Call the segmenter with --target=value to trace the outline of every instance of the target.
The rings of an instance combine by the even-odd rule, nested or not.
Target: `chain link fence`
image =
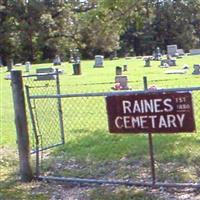
[[[28,80],[26,84],[30,89],[28,97],[31,103],[31,109],[33,110],[36,128],[40,149],[44,149],[58,144],[62,137],[59,116],[60,112],[58,105],[58,98],[62,105],[62,111],[63,127],[66,144],[54,150],[51,156],[42,156],[40,166],[40,173],[44,175],[50,175],[63,177],[70,176],[86,178],[102,178],[126,180],[134,180],[148,182],[151,178],[151,173],[148,152],[148,142],[146,134],[134,135],[113,135],[108,132],[107,117],[105,102],[105,92],[116,92],[111,89],[115,82],[99,83],[81,83],[73,85],[67,85],[59,84],[62,94],[59,98],[52,97],[57,93],[56,86],[59,82],[51,81],[48,85],[44,82],[31,82]],[[153,136],[155,159],[156,177],[158,181],[164,182],[185,182],[190,183],[195,182],[199,182],[199,167],[200,163],[199,146],[200,136],[199,138],[200,122],[200,109],[199,105],[200,99],[200,90],[192,92],[196,125],[196,133],[173,134],[169,135],[161,134]],[[150,80],[148,82],[149,87],[154,86],[159,89],[170,88],[184,88],[185,85],[174,86],[175,80]],[[142,80],[129,81],[129,85],[134,85],[134,91],[143,90],[144,86]],[[200,86],[189,81],[187,87],[190,87],[190,82],[194,86]],[[198,84],[198,77],[194,77],[194,82]],[[51,87],[55,88],[52,91]]]
[[[59,115],[57,111],[58,109],[58,101],[41,101],[31,100],[27,97],[27,111],[30,111],[29,113],[27,112],[29,128],[29,130],[31,133],[31,148],[33,152],[38,148],[40,149],[44,149],[53,145],[60,143],[60,135],[57,134],[60,132]],[[24,83],[26,90],[26,94],[37,95],[43,95],[43,94],[47,95],[54,94],[54,95],[58,93],[57,83],[58,77],[58,72],[48,74],[40,75],[36,74],[24,76]],[[50,76],[54,78],[51,80],[41,80],[37,77],[45,77]],[[35,109],[41,106],[46,109]],[[36,144],[36,137],[39,143],[40,144]],[[35,146],[39,145],[39,147]]]
[[[60,88],[61,87],[62,94],[68,94],[87,93],[108,92],[114,92],[113,88],[116,84],[115,81],[105,82],[87,82],[87,79],[83,82],[77,80],[78,83],[71,83],[69,79],[68,83],[65,79],[63,82],[61,78]],[[191,80],[190,76],[189,78],[184,77],[182,82],[180,77],[176,79],[177,78],[163,79],[157,79],[150,76],[150,79],[147,75],[148,79],[148,86],[151,87],[151,86],[155,86],[159,89],[174,88],[179,88],[198,87],[199,85],[199,77],[197,76],[193,76]],[[143,81],[143,77],[135,77],[129,80],[128,81],[128,85],[131,91],[143,90],[144,88]]]

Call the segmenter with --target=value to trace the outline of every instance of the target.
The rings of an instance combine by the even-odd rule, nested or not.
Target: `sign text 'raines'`
[[[107,108],[109,127],[110,132],[113,133],[163,133],[192,132],[195,130],[195,124],[194,120],[192,102],[192,98],[191,93],[187,92],[182,93],[172,92],[164,93],[159,92],[155,93],[134,94],[121,96],[110,96],[106,97]]]

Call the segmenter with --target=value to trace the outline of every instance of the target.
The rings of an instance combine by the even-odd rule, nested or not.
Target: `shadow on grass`
[[[150,167],[148,147],[148,136],[144,134],[132,135],[124,134],[126,135],[109,134],[104,130],[100,130],[88,133],[88,130],[82,129],[78,130],[74,130],[74,135],[71,140],[69,137],[65,145],[53,150],[51,155],[44,163],[44,170],[49,171],[50,174],[61,174],[64,176],[68,176],[73,175],[79,177],[93,177],[100,178],[104,177],[133,178],[137,177],[146,179],[150,179]],[[158,175],[158,179],[163,181],[167,179],[173,182],[190,181],[197,181],[200,173],[199,167],[200,163],[200,139],[198,135],[190,134],[177,134],[173,135],[154,135],[153,138],[155,162],[156,171]]]
[[[147,134],[111,134],[104,130],[99,130],[91,132],[88,135],[89,130],[82,129],[78,129],[73,132],[74,133],[72,141],[69,136],[66,140],[66,144],[57,149],[54,150],[54,154],[58,156],[61,152],[67,155],[75,156],[78,158],[85,158],[88,156],[95,160],[112,160],[119,159],[125,156],[134,157],[137,159],[140,158],[147,158],[149,149],[148,142],[148,138]],[[163,135],[153,134],[153,141],[155,158],[162,162],[179,161],[186,163],[196,162],[199,163],[200,159],[200,137],[196,134],[161,134]]]

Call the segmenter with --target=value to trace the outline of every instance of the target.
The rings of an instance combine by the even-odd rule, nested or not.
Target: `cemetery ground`
[[[92,107],[85,107],[87,101],[79,99],[74,99],[68,100],[71,108],[70,113],[65,113],[68,104],[63,101],[63,107],[64,117],[70,115],[69,121],[65,122],[68,126],[65,134],[66,144],[62,146],[43,152],[42,170],[47,175],[89,178],[106,179],[141,180],[141,179],[150,180],[150,170],[147,135],[143,134],[135,135],[118,135],[108,133],[106,116],[105,103],[103,99],[92,99]],[[161,188],[157,189],[128,187],[122,186],[74,186],[69,184],[63,185],[56,183],[49,183],[33,181],[32,183],[24,184],[19,182],[16,136],[10,81],[3,78],[8,74],[5,68],[0,68],[0,74],[1,92],[0,99],[1,111],[0,109],[1,130],[0,189],[0,199],[109,199],[137,199],[141,200],[176,199],[192,199],[196,200],[200,199],[200,195],[199,191],[191,189],[182,190],[178,189],[165,189]],[[185,63],[190,67],[186,74],[164,74],[167,69],[159,67],[160,61],[151,61],[151,67],[144,67],[144,60],[135,58],[104,61],[104,68],[93,68],[94,61],[81,61],[81,68],[82,74],[79,76],[73,76],[72,64],[64,63],[57,68],[64,70],[64,74],[60,76],[61,90],[62,94],[73,93],[102,92],[113,91],[115,72],[115,67],[127,64],[129,70],[123,73],[128,76],[128,84],[133,90],[141,90],[144,88],[143,83],[143,76],[147,76],[149,86],[155,85],[158,88],[171,88],[200,86],[200,79],[199,75],[192,75],[193,69],[193,64],[200,64],[200,56],[185,56],[181,59],[177,59],[177,66],[170,69],[181,69]],[[200,172],[200,106],[199,97],[200,93],[196,92],[193,96],[197,133],[161,134],[162,135],[154,134],[153,139],[156,164],[156,174],[158,181],[187,182],[199,182]],[[32,65],[31,73],[35,73],[36,69],[39,68],[52,66],[52,64],[47,63],[43,64]],[[53,118],[50,111],[45,114],[47,126]],[[14,67],[21,70],[26,74],[24,67]],[[32,156],[32,163],[34,167],[34,156]],[[95,113],[91,121],[87,121]],[[32,138],[30,129],[30,139]],[[49,104],[46,100],[44,103]],[[101,119],[103,114],[104,120]]]

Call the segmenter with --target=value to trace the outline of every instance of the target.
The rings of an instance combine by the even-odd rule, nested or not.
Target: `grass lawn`
[[[137,135],[113,135],[107,132],[107,118],[104,97],[84,97],[82,98],[67,98],[62,100],[66,144],[57,148],[51,150],[48,154],[44,153],[42,167],[42,172],[49,175],[82,177],[87,178],[108,178],[142,180],[150,180],[149,160],[148,151],[148,143],[147,136],[143,134]],[[134,90],[143,90],[143,76],[147,76],[149,86],[155,85],[159,88],[171,88],[200,86],[200,75],[192,75],[193,69],[193,64],[200,63],[200,56],[186,56],[181,59],[177,59],[177,66],[169,69],[181,69],[184,64],[191,66],[186,74],[164,74],[167,69],[159,68],[159,61],[151,61],[151,67],[144,67],[144,60],[133,58],[129,59],[109,60],[104,60],[104,68],[93,68],[94,61],[82,61],[81,64],[82,75],[78,76],[72,75],[72,64],[64,63],[59,68],[64,70],[64,74],[60,76],[61,90],[61,94],[74,93],[103,92],[114,91],[110,88],[114,86],[115,68],[117,66],[128,65],[128,71],[123,73],[128,76],[129,86]],[[197,131],[196,133],[166,135],[162,134],[153,136],[156,165],[156,173],[158,181],[187,182],[198,182],[200,174],[200,91],[193,93],[193,98]],[[31,199],[36,186],[29,185],[28,188],[16,182],[16,176],[15,171],[17,163],[14,153],[16,149],[16,138],[10,81],[4,79],[7,73],[5,68],[0,68],[0,86],[1,90],[0,103],[1,107],[0,114],[1,139],[0,144],[2,154],[1,165],[1,188],[0,199],[6,199],[7,195],[11,195],[10,199],[15,199],[15,195],[21,194],[24,195],[24,199]],[[40,99],[35,101],[37,110],[38,119],[43,136],[43,145],[59,142],[59,128],[58,124],[59,120],[56,109],[57,103],[56,99]],[[42,88],[37,90],[37,94],[54,93],[54,88]],[[124,195],[123,199],[134,199],[128,196],[129,191],[124,192],[113,190],[113,195]],[[48,199],[50,194],[44,194],[37,190],[35,199]],[[36,68],[48,67],[52,64],[39,64],[37,65],[32,65],[31,73],[35,72]],[[101,194],[93,189],[90,193],[92,199],[97,199]],[[129,195],[135,196],[139,195],[141,199],[149,194],[136,191]],[[105,198],[108,199],[108,191],[104,190]],[[25,67],[15,67],[22,70],[25,75]],[[156,199],[156,197],[150,195],[148,199]]]

